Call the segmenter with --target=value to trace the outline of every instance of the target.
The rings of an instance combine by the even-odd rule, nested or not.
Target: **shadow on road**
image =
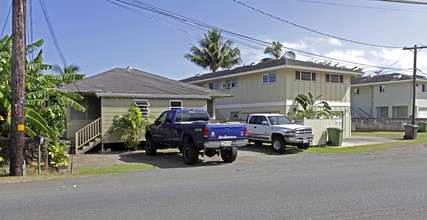
[[[205,156],[205,157],[199,156],[199,161],[194,165],[185,165],[182,159],[182,154],[178,150],[174,151],[169,150],[163,151],[159,150],[155,156],[147,156],[144,151],[132,153],[123,154],[119,155],[119,160],[126,163],[144,163],[152,165],[159,168],[187,168],[205,166],[217,166],[225,164],[220,157],[216,156],[210,158]]]
[[[257,145],[250,142],[249,144],[243,147],[239,147],[238,150],[241,151],[246,151],[260,153],[268,155],[280,155],[295,154],[303,152],[304,151],[293,146],[289,145],[286,146],[286,150],[282,153],[278,153],[274,151],[271,145],[272,144],[265,144]]]

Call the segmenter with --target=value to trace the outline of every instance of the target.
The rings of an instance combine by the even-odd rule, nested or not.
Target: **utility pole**
[[[403,50],[414,50],[414,59],[413,76],[413,89],[412,99],[413,97],[412,104],[412,125],[415,125],[415,112],[416,104],[415,106],[416,98],[416,78],[417,66],[416,68],[417,60],[417,50],[420,49],[427,48],[427,46],[422,46],[418,47],[417,45],[414,45],[414,47],[404,47]]]
[[[24,125],[24,108],[23,104],[25,92],[25,27],[26,5],[26,0],[13,0],[12,23],[12,51],[11,84],[11,99],[11,128],[10,151],[10,176],[24,176],[24,146],[25,142]]]

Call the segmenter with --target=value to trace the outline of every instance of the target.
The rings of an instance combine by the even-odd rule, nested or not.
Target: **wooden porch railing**
[[[79,148],[86,144],[97,137],[101,134],[101,118],[99,118],[97,119],[86,126],[79,130],[75,133],[75,152],[77,153]]]

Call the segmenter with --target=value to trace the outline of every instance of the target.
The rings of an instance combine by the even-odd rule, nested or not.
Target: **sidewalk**
[[[342,144],[341,148],[342,147],[347,147],[356,146],[367,145],[378,144],[395,142],[404,140],[403,139],[403,136],[401,139],[390,137],[385,137],[367,136],[350,136],[352,137],[344,138]]]

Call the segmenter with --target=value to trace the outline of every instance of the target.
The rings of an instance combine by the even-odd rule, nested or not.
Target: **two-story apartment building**
[[[380,75],[376,74],[370,76],[353,78],[351,82],[352,86],[352,96],[351,100],[352,106],[352,116],[356,118],[409,118],[412,114],[412,106],[413,80],[412,76],[396,73]],[[423,77],[417,77],[416,89],[415,118],[427,118],[427,79]]]
[[[182,81],[230,94],[234,97],[216,101],[215,110],[217,119],[241,120],[245,120],[250,113],[261,112],[270,112],[286,114],[294,109],[296,105],[295,100],[298,94],[308,94],[310,91],[315,97],[322,95],[321,100],[327,101],[334,111],[341,113],[343,117],[344,136],[350,136],[350,112],[351,96],[350,81],[352,76],[359,75],[362,73],[348,69],[290,59],[280,59],[276,60],[234,68],[227,70],[199,75],[182,80]]]

